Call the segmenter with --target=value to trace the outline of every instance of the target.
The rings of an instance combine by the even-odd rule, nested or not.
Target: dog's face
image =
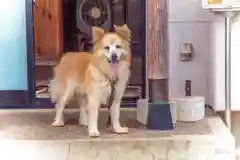
[[[120,58],[128,53],[126,53],[126,50],[124,50],[124,44],[122,40],[115,34],[108,34],[103,38],[102,43],[103,47],[99,53],[100,54],[104,55],[110,63],[114,63],[112,64],[119,62]]]
[[[122,25],[124,26],[115,26],[115,32],[109,33],[104,33],[104,30],[100,29],[102,28],[93,27],[93,35],[94,53],[98,55],[96,56],[104,57],[107,59],[110,64],[116,64],[120,61],[122,60],[126,60],[130,53],[130,43],[129,45],[131,33],[127,25]]]

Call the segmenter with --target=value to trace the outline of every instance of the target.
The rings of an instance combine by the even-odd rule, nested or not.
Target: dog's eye
[[[120,45],[116,45],[116,48],[119,49],[122,47]]]
[[[110,49],[109,46],[105,46],[104,48],[105,50],[109,50]]]

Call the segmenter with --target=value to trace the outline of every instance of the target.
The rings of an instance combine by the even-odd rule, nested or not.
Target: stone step
[[[152,131],[146,130],[144,126],[139,125],[135,120],[136,116],[135,110],[128,110],[126,109],[121,112],[121,122],[130,128],[129,134],[118,135],[105,128],[107,117],[107,111],[101,111],[99,123],[101,135],[99,138],[89,138],[85,128],[77,124],[79,114],[73,110],[66,111],[65,116],[66,125],[63,127],[52,127],[51,123],[54,117],[54,110],[14,111],[0,111],[0,159],[9,160],[131,160],[195,160],[235,160],[235,140],[229,131],[219,117],[207,117],[203,120],[195,123],[177,123],[173,131]]]

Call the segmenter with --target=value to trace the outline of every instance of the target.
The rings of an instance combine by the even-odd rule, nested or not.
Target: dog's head
[[[130,61],[131,54],[130,51],[130,45],[131,31],[127,26],[126,24],[122,26],[114,26],[115,28],[115,32],[111,32],[105,33],[103,29],[97,27],[93,27],[92,30],[93,46],[93,52],[98,56],[106,58],[107,61],[111,64],[117,64],[121,61],[124,60],[128,62]]]

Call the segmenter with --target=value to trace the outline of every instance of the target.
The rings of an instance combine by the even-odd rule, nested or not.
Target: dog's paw
[[[89,130],[88,133],[89,137],[99,137],[100,136],[100,132],[96,129],[97,130]]]
[[[78,120],[78,124],[86,127],[88,126],[87,120],[84,120],[84,119],[80,117]]]
[[[88,127],[88,124],[84,122],[80,121],[79,120],[79,125],[86,127]]]
[[[62,121],[57,121],[55,120],[52,124],[52,126],[59,127],[64,126],[64,122]]]
[[[114,128],[114,131],[119,134],[129,133],[128,132],[128,127],[116,127],[118,128]]]

